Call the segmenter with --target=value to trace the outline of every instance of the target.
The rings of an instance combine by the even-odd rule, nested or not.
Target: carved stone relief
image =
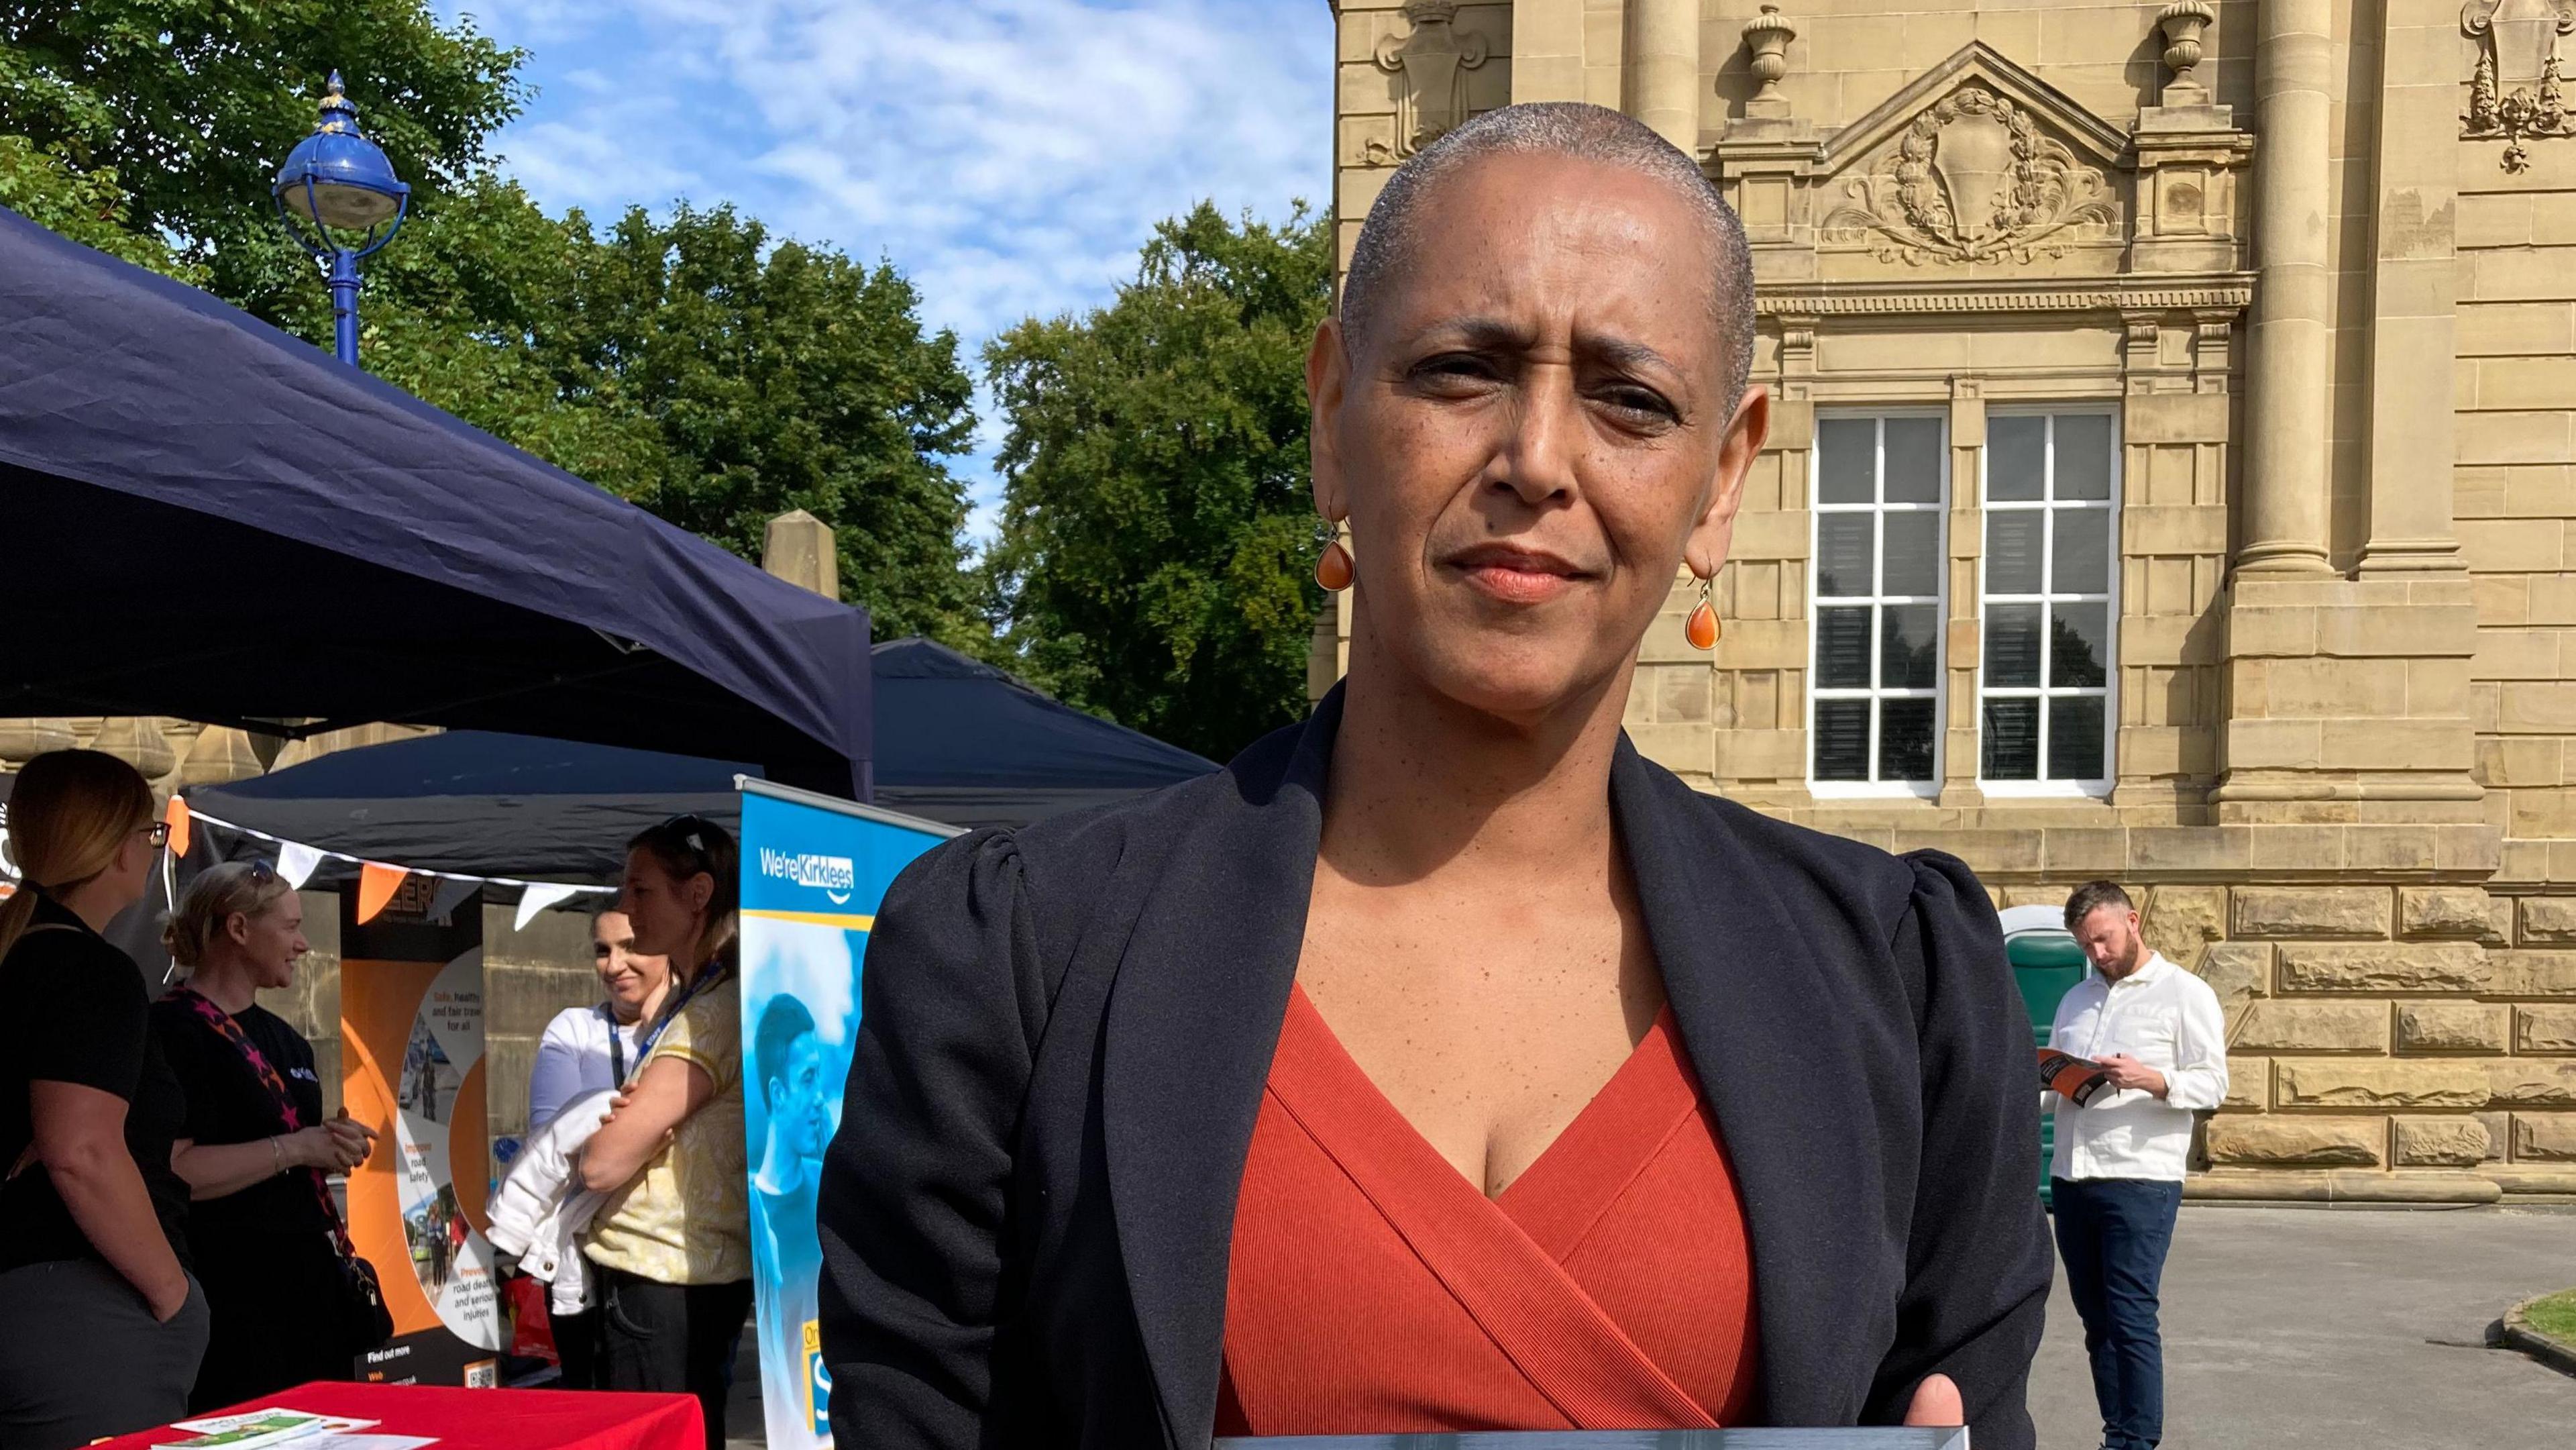
[[[1491,45],[1483,33],[1457,31],[1454,23],[1459,0],[1408,0],[1402,10],[1413,26],[1407,35],[1382,37],[1373,51],[1376,66],[1398,77],[1395,144],[1372,140],[1367,147],[1371,161],[1398,163],[1467,119],[1466,71],[1482,66],[1488,57]]]
[[[2462,27],[2479,41],[2479,55],[2472,81],[2469,108],[2462,118],[2465,139],[2502,139],[2507,143],[2500,162],[2508,173],[2528,168],[2527,138],[2576,136],[2576,120],[2564,103],[2558,38],[2576,31],[2576,0],[2469,0],[2462,13]]]
[[[2031,112],[1986,85],[1963,84],[1915,117],[1893,146],[1865,172],[1843,183],[1844,198],[1821,222],[1825,242],[1866,242],[1881,259],[1919,265],[1928,262],[2030,261],[2039,254],[2062,256],[2075,241],[2118,234],[2119,207],[2105,174],[2045,133]]]

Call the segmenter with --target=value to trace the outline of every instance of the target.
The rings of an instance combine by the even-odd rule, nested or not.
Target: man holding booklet
[[[2224,1015],[2213,989],[2145,945],[2132,899],[2114,882],[2096,881],[2079,888],[2068,900],[2064,920],[2094,968],[2059,1004],[2043,1066],[2056,1122],[2051,1178],[2057,1242],[2085,1335],[2108,1450],[2150,1450],[2161,1438],[2163,1397],[2158,1305],[2159,1280],[2178,1212],[2195,1112],[2216,1109],[2227,1091]]]

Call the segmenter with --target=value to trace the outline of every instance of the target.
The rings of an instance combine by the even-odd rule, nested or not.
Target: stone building
[[[1893,848],[1940,847],[1967,858],[2007,904],[2051,902],[2096,875],[2131,883],[2157,946],[2213,983],[2230,1009],[2233,1098],[2207,1130],[2207,1195],[2471,1200],[2576,1188],[2576,391],[2576,124],[2561,75],[2576,53],[2576,0],[1541,0],[1337,0],[1336,212],[1344,254],[1391,167],[1460,118],[1512,102],[1579,98],[1626,109],[1696,156],[1746,220],[1759,277],[1757,376],[1779,400],[1717,595],[1726,635],[1711,657],[1685,647],[1683,583],[1644,646],[1627,722],[1640,748],[1696,783],[1769,812]],[[1319,629],[1315,681],[1334,677],[1347,615]]]

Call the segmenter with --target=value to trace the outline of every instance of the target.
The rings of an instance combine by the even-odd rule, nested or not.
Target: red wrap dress
[[[1751,1410],[1758,1382],[1750,1249],[1735,1180],[1668,1008],[1593,1101],[1501,1196],[1489,1200],[1416,1131],[1363,1073],[1301,990],[1293,991],[1249,1151],[1232,1240],[1217,1434],[1262,1436],[1492,1430],[1706,1428],[1741,1422]]]

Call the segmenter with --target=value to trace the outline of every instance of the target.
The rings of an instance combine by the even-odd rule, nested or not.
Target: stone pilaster
[[[2466,575],[2453,515],[2455,441],[2453,409],[2426,404],[2449,393],[2457,367],[2455,222],[2458,203],[2458,147],[2452,136],[2459,99],[2456,72],[2458,11],[2445,0],[2384,0],[2382,45],[2383,87],[2379,102],[2370,305],[2368,535],[2359,566],[2363,573]]]
[[[2331,129],[2335,57],[2330,0],[2262,0],[2257,55],[2257,126],[2262,151],[2256,163],[2255,244],[2259,275],[2254,293],[2244,532],[2238,565],[2248,571],[2318,574],[2327,571],[2329,391],[2332,362],[2330,324],[2333,282],[2329,253]]]
[[[1627,0],[1626,9],[1622,108],[1687,154],[1696,154],[1699,128],[1700,0]]]

